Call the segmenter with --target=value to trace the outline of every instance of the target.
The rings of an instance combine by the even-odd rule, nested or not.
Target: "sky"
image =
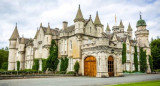
[[[104,25],[104,29],[106,28],[107,22],[109,25],[111,29],[115,23],[115,14],[117,19],[117,24],[119,25],[120,20],[122,20],[126,31],[128,26],[129,22],[131,23],[131,27],[133,28],[133,36],[136,29],[136,23],[139,19],[140,10],[142,14],[142,19],[146,20],[147,26],[148,31],[149,29],[149,40],[151,40],[151,38],[155,38],[160,35],[160,9],[159,11],[160,5],[160,0],[0,0],[0,48],[5,47],[9,45],[9,40],[8,40],[12,34],[13,31],[17,22],[18,31],[20,36],[24,35],[24,37],[29,38],[33,38],[35,35],[37,29],[40,25],[41,21],[43,26],[48,26],[48,21],[50,24],[51,28],[57,28],[61,29],[62,27],[62,23],[63,21],[67,21],[69,26],[74,24],[74,19],[76,15],[78,9],[78,5],[80,4],[82,13],[84,18],[87,19],[89,18],[89,15],[91,15],[93,21],[94,21],[96,14],[97,10],[99,15],[101,23]]]

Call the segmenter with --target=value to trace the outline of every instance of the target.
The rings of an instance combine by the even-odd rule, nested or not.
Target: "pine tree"
[[[123,43],[123,47],[122,54],[122,64],[126,63],[126,45],[127,44]]]
[[[137,46],[134,46],[135,53],[134,54],[134,61],[135,71],[138,71],[138,64],[137,51]]]

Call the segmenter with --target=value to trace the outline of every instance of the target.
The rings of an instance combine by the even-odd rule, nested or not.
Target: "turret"
[[[10,44],[9,42],[9,51],[8,64],[8,70],[15,70],[15,64],[16,50],[16,46],[17,38],[19,38],[19,35],[17,27],[17,22],[14,30],[9,40]]]
[[[120,32],[124,32],[124,26],[122,21],[121,19],[119,26]]]
[[[64,21],[63,22],[63,29],[66,29],[68,25],[68,22]]]
[[[98,12],[97,10],[96,17],[94,23],[97,30],[97,33],[98,37],[101,37],[101,33],[103,33],[103,26],[100,21],[98,14]]]
[[[46,32],[45,35],[45,40],[44,45],[51,45],[52,38],[52,34],[49,23],[48,22],[48,27]]]
[[[133,31],[131,27],[130,23],[129,23],[127,31],[131,39],[132,39],[132,31]]]
[[[110,31],[111,31],[108,23],[107,22],[106,33],[110,33]]]
[[[80,4],[78,10],[78,11],[76,16],[74,20],[75,24],[75,34],[83,34],[84,33],[83,28],[84,30],[84,21],[85,21],[82,14],[80,7]]]

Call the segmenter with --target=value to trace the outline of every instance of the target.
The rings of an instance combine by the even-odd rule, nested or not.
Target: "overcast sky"
[[[152,37],[155,38],[160,35],[160,0],[0,0],[0,48],[10,45],[8,40],[10,37],[15,27],[16,21],[18,24],[18,29],[20,36],[24,35],[24,37],[29,38],[33,38],[36,32],[38,26],[39,27],[40,26],[40,22],[42,22],[43,26],[47,26],[47,25],[49,21],[52,28],[58,27],[56,28],[62,28],[62,22],[67,20],[68,24],[68,25],[72,25],[78,9],[78,6],[80,3],[81,7],[82,13],[85,19],[88,19],[90,14],[92,17],[93,21],[94,21],[96,13],[96,11],[98,11],[100,19],[105,29],[107,23],[109,24],[110,28],[114,25],[115,21],[115,13],[117,17],[117,21],[118,25],[121,19],[122,19],[123,22],[126,30],[128,26],[129,22],[130,22],[132,27],[135,32],[136,28],[136,23],[138,19],[139,21],[139,13],[141,10],[142,14],[142,18],[146,21],[147,25],[147,28],[150,32],[149,37],[149,41]]]

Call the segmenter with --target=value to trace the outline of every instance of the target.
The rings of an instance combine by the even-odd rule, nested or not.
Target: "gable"
[[[86,35],[96,36],[96,33],[97,31],[92,20],[93,19],[89,19],[85,26],[85,27],[84,31]]]

